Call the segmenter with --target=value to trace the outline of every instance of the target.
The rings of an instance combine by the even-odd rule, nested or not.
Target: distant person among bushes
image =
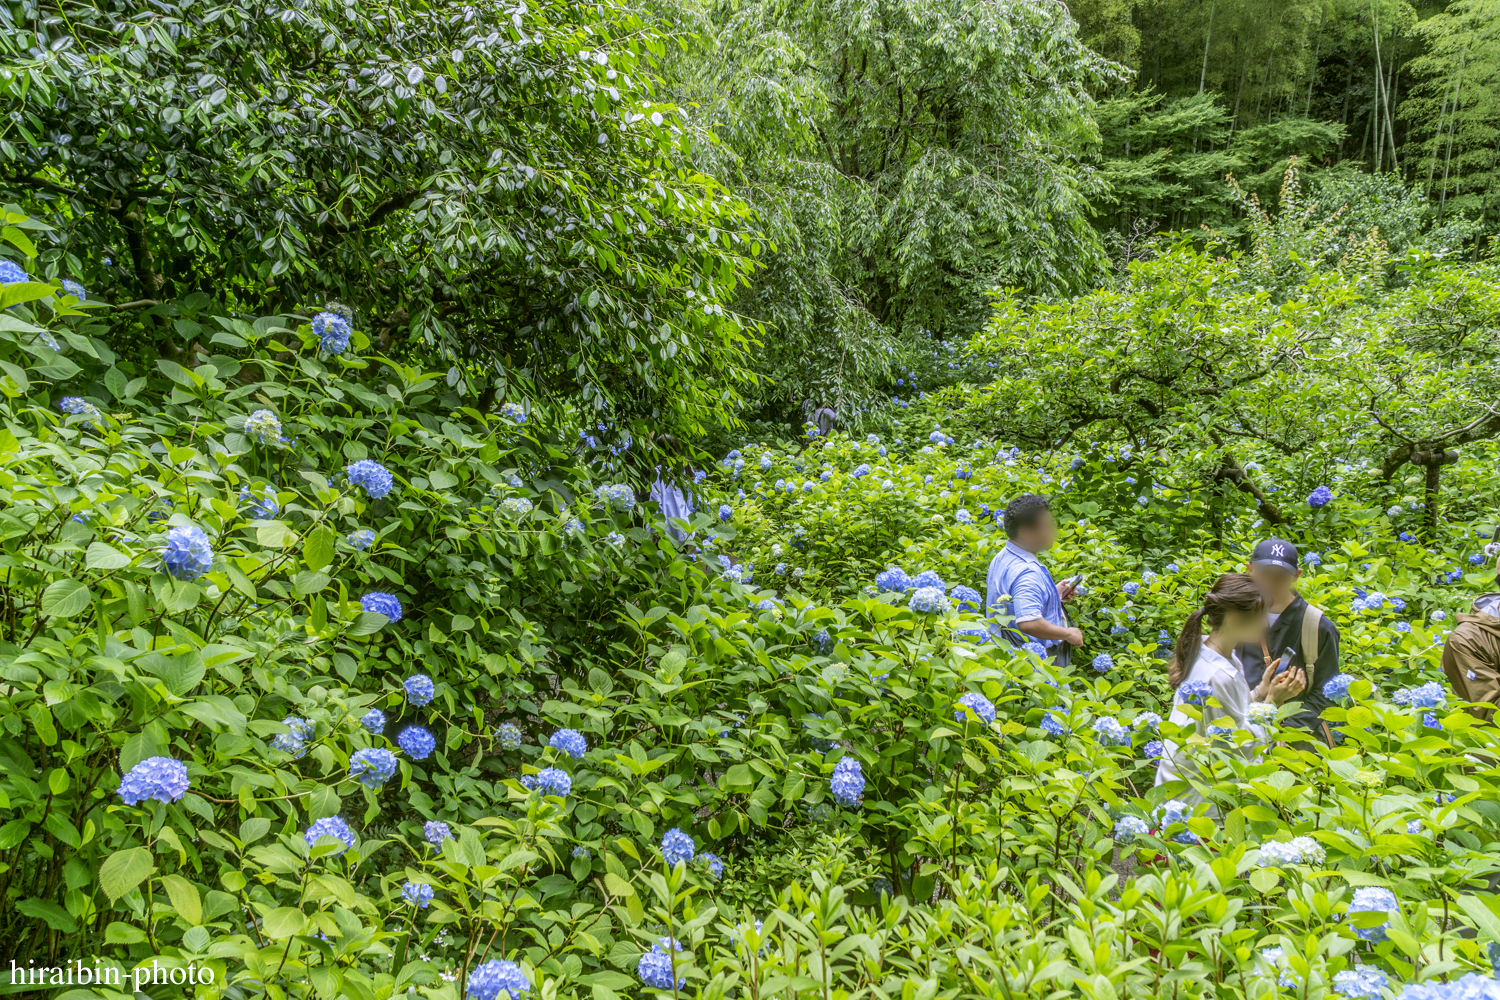
[[[1260,637],[1238,649],[1248,686],[1260,685],[1268,660],[1280,667],[1297,666],[1310,676],[1309,689],[1297,693],[1303,708],[1287,722],[1314,733],[1328,746],[1333,740],[1320,714],[1332,703],[1322,691],[1327,682],[1339,673],[1340,631],[1322,610],[1308,603],[1294,588],[1301,574],[1298,549],[1289,541],[1269,537],[1255,546],[1246,570],[1263,595],[1269,622],[1263,645]],[[1279,663],[1286,649],[1295,651],[1288,664]]]
[[[692,472],[681,457],[682,449],[677,437],[670,434],[659,434],[653,440],[654,447],[666,458],[665,463],[656,467],[656,477],[649,490],[648,499],[658,504],[659,512],[666,523],[668,533],[681,545],[687,540],[687,532],[671,523],[675,519],[687,520],[696,509],[690,494],[685,491],[682,484],[693,481]]]
[[[1443,669],[1459,699],[1493,707],[1470,709],[1481,719],[1490,720],[1500,702],[1500,559],[1496,559],[1496,592],[1482,594],[1475,599],[1469,613],[1458,613],[1454,627],[1446,638],[1442,659]]]
[[[1082,631],[1069,624],[1063,605],[1075,595],[1075,581],[1054,582],[1050,573],[1036,555],[1052,547],[1057,535],[1056,523],[1046,498],[1032,494],[1024,494],[1012,500],[1005,509],[1003,521],[1008,542],[990,564],[987,576],[987,606],[989,616],[1005,615],[1013,618],[1013,625],[991,627],[1017,647],[1033,641],[1041,642],[1059,665],[1068,664],[1072,648],[1083,645]]]
[[[1231,738],[1234,731],[1243,729],[1262,736],[1262,728],[1250,721],[1250,703],[1269,701],[1279,705],[1292,698],[1307,685],[1303,671],[1295,666],[1266,677],[1253,692],[1249,686],[1235,648],[1249,644],[1257,648],[1266,628],[1265,598],[1249,574],[1222,574],[1204,599],[1203,606],[1189,616],[1180,633],[1168,664],[1168,679],[1175,692],[1171,722],[1185,726],[1196,726],[1197,732],[1210,739],[1217,737]],[[1197,768],[1175,742],[1167,741],[1157,767],[1156,786],[1196,776]],[[1191,788],[1172,797],[1190,804],[1206,800]],[[1193,705],[1200,715],[1196,720],[1184,708]],[[1205,621],[1210,632],[1203,635]]]

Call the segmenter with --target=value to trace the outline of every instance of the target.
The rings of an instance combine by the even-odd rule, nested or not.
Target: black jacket
[[[1307,603],[1299,594],[1283,611],[1268,631],[1266,642],[1274,661],[1285,647],[1291,647],[1297,652],[1289,666],[1304,668],[1308,678],[1308,688],[1294,700],[1301,701],[1302,709],[1287,721],[1291,724],[1313,731],[1321,738],[1322,734],[1319,719],[1323,710],[1332,703],[1323,695],[1323,686],[1339,672],[1338,662],[1340,632],[1326,612],[1318,626],[1318,660],[1309,669],[1302,645],[1302,625]],[[1265,668],[1263,652],[1259,644],[1243,644],[1238,650],[1247,682],[1252,690],[1261,682]]]

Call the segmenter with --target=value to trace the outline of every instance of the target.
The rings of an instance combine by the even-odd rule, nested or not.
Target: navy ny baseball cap
[[[1253,552],[1251,559],[1252,564],[1276,566],[1296,573],[1299,568],[1299,555],[1295,546],[1286,540],[1275,538],[1271,538],[1258,543]]]

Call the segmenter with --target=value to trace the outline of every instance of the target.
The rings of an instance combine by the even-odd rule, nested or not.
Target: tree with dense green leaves
[[[998,284],[1058,295],[1081,289],[1097,278],[1101,261],[1099,240],[1087,221],[1087,198],[1101,189],[1076,152],[1094,137],[1089,89],[1115,77],[1117,69],[1082,46],[1064,7],[1049,0],[917,3],[910,0],[843,0],[835,3],[704,0],[667,11],[694,40],[670,71],[678,103],[699,105],[693,120],[721,142],[697,144],[702,168],[731,186],[758,210],[778,250],[735,305],[775,331],[766,339],[760,367],[773,378],[760,399],[831,406],[845,413],[869,403],[890,370],[893,340],[926,331],[940,336],[967,333],[984,322],[984,292]]]
[[[147,354],[201,345],[207,307],[310,315],[332,299],[351,307],[379,345],[448,364],[452,382],[487,402],[506,393],[575,400],[619,434],[635,425],[692,431],[726,420],[745,376],[747,333],[727,308],[762,249],[745,204],[689,165],[693,137],[677,111],[652,97],[652,70],[663,49],[659,36],[617,7],[553,0],[522,4],[487,1],[448,10],[417,2],[181,4],[100,3],[0,7],[0,193],[56,226],[57,241],[44,258],[50,273],[76,279],[125,313]]]

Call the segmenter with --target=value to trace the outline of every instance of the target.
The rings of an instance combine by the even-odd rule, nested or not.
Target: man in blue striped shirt
[[[1069,624],[1062,605],[1074,596],[1076,584],[1071,581],[1056,583],[1036,555],[1050,548],[1056,540],[1056,523],[1046,498],[1025,493],[1010,502],[1004,513],[1004,526],[1008,540],[1004,548],[991,562],[987,576],[987,603],[989,616],[1009,616],[1014,624],[991,628],[1018,648],[1032,641],[1040,642],[1061,666],[1068,663],[1072,649],[1083,644],[1081,630]]]

